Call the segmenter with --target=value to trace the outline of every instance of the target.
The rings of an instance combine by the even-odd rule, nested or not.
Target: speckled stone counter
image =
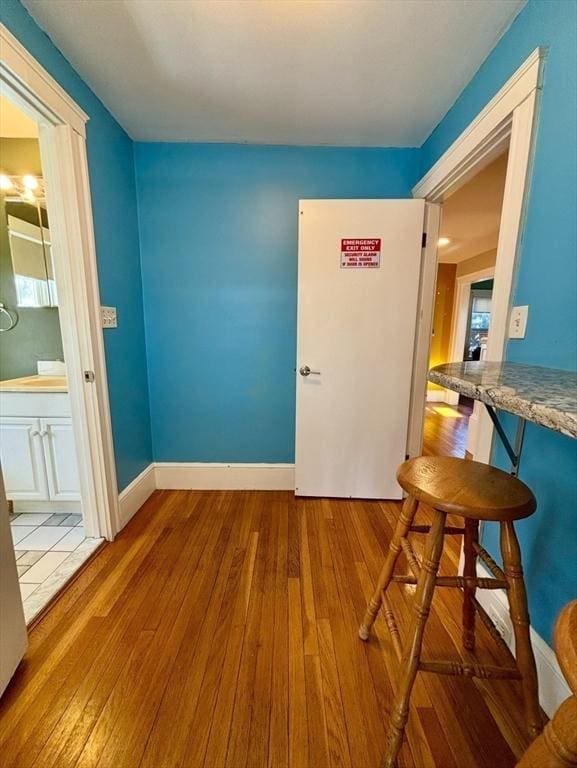
[[[429,371],[428,378],[432,382],[493,407],[517,415],[521,418],[577,439],[577,373],[549,368],[504,362],[475,361],[440,365]]]

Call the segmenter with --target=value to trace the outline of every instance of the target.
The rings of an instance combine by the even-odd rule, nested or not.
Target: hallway
[[[469,422],[472,411],[472,405],[467,402],[453,406],[440,402],[426,402],[423,437],[423,455],[453,456],[461,458],[465,457]]]

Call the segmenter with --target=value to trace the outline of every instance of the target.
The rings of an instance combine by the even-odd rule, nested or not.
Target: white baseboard
[[[120,530],[125,526],[150,496],[156,489],[155,474],[154,463],[150,463],[119,495],[119,514]]]
[[[531,639],[536,662],[539,684],[539,692],[540,704],[550,718],[560,705],[572,693],[559,667],[554,651],[532,627],[531,629]],[[514,636],[510,619],[507,599],[504,590],[486,590],[478,589],[477,598],[490,616],[496,616],[499,622],[506,627],[505,638],[510,648],[514,653]],[[480,577],[489,578],[493,577],[481,564],[477,564],[477,572]]]
[[[447,390],[445,400],[448,405],[458,405],[460,396],[458,392]]]
[[[426,402],[446,402],[446,391],[442,390],[431,390],[427,389],[426,396]]]
[[[161,463],[155,463],[156,489],[193,490],[294,490],[294,464],[255,464],[199,463]]]
[[[294,490],[294,464],[236,464],[214,463],[160,463],[150,463],[119,495],[119,531],[125,526],[156,489],[177,490]]]

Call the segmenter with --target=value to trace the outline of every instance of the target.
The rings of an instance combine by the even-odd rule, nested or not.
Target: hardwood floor
[[[472,401],[452,406],[442,402],[426,402],[423,437],[423,455],[453,456],[463,458],[466,453],[469,418],[472,412]]]
[[[112,545],[107,545],[30,634],[30,649],[0,705],[0,752],[3,768],[69,767],[132,768],[210,767],[299,768],[377,768],[385,743],[386,725],[398,668],[382,618],[377,618],[375,633],[365,645],[356,633],[400,508],[394,503],[312,499],[296,500],[290,492],[193,492],[157,491]],[[400,759],[400,767],[475,768],[509,768],[524,747],[521,692],[517,681],[484,682],[420,674],[415,685],[408,728]],[[459,657],[461,600],[457,590],[441,589],[436,597],[425,637],[427,658]],[[405,631],[413,587],[393,586],[392,601]],[[494,663],[505,661],[480,626],[479,658]],[[457,539],[451,536],[442,563],[443,574],[457,568]]]

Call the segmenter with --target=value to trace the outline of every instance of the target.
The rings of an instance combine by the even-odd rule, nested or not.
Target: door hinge
[[[422,248],[425,248],[427,244],[427,233],[425,232],[423,232],[422,237]]]
[[[85,382],[89,383],[93,383],[95,380],[95,376],[94,371],[89,370],[85,370],[87,371],[84,371],[84,378]]]

